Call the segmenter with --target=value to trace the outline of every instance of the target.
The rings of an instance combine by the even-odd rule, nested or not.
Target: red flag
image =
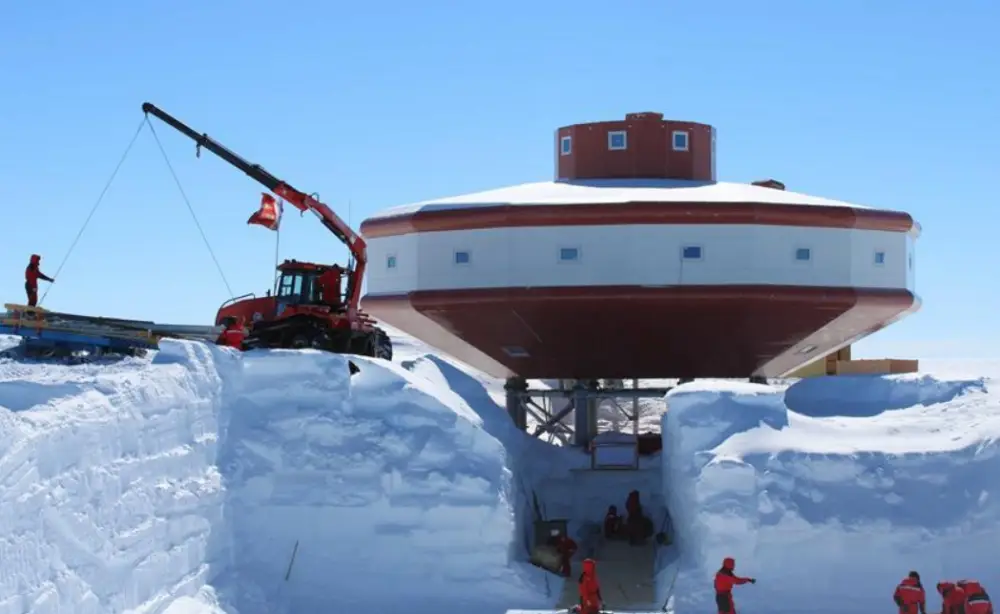
[[[248,224],[260,225],[274,231],[278,231],[282,214],[282,208],[273,196],[267,193],[262,193],[260,208],[248,220]]]

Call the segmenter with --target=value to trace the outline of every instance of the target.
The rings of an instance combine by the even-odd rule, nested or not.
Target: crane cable
[[[105,184],[96,201],[91,208],[83,224],[73,240],[70,246],[56,270],[52,278],[58,278],[62,270],[83,234],[86,228],[102,202],[106,194],[135,143],[144,125],[149,120],[144,117],[137,128],[115,168]],[[53,286],[49,285],[38,302],[39,307],[43,303],[52,287]]]
[[[144,116],[93,206],[58,267],[53,278],[58,277],[104,198],[135,143],[143,127],[148,125],[160,152],[189,211],[224,284],[231,297],[235,296],[220,264],[195,213],[188,197],[151,122],[149,122],[148,116]],[[43,303],[52,287],[50,284],[38,302],[39,307]]]
[[[144,116],[144,121],[148,126],[179,191],[209,253],[226,288],[230,297],[234,297],[235,295],[208,239],[200,223],[188,197],[178,177],[160,140],[153,125],[149,121],[148,116]]]

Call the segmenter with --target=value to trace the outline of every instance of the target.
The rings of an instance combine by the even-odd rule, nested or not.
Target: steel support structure
[[[550,389],[531,389],[523,378],[509,378],[505,385],[507,411],[515,425],[520,429],[527,431],[529,415],[537,424],[531,435],[538,437],[548,434],[550,441],[557,438],[565,445],[586,447],[598,433],[598,409],[605,401],[611,401],[623,415],[633,423],[634,434],[638,435],[639,399],[661,399],[672,389],[668,387],[640,388],[638,380],[632,380],[632,386],[628,388],[622,380],[579,380],[560,380],[558,386]],[[574,411],[572,426],[567,425],[562,419]],[[627,399],[632,401],[630,411],[618,401]]]

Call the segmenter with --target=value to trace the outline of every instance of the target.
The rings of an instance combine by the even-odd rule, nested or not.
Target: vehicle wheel
[[[312,340],[307,334],[299,333],[293,337],[290,343],[290,349],[306,349],[312,347]]]
[[[374,335],[375,346],[374,351],[374,357],[382,360],[391,361],[393,356],[393,352],[392,341],[384,330],[376,328]]]
[[[358,355],[371,357],[375,356],[375,347],[374,335],[370,333],[354,337],[349,344],[349,353]]]

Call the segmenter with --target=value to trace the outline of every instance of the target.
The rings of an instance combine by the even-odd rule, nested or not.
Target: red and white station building
[[[908,213],[876,209],[788,191],[776,180],[746,184],[715,181],[715,128],[704,124],[666,120],[659,113],[635,113],[617,121],[577,124],[556,130],[556,179],[391,208],[365,221],[360,229],[368,242],[369,268],[364,308],[374,316],[494,376],[528,378],[667,378],[780,376],[883,327],[920,307],[914,291],[914,245],[920,229]]]

